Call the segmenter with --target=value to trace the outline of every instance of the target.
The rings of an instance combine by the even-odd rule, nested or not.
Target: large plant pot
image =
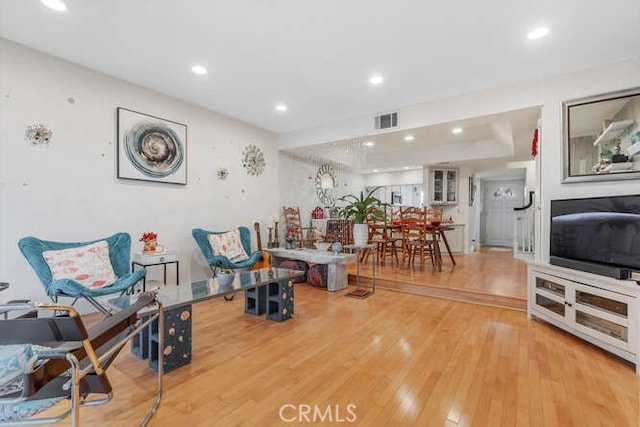
[[[353,224],[353,234],[354,244],[362,246],[368,243],[368,224]]]

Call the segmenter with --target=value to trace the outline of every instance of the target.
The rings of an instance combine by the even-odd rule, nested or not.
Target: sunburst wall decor
[[[257,176],[262,174],[264,172],[266,165],[265,159],[263,153],[260,148],[254,145],[249,145],[244,147],[243,151],[242,162],[243,166],[246,170],[249,175]]]

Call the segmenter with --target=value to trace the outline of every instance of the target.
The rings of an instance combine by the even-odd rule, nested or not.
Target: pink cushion
[[[117,279],[113,270],[109,256],[109,246],[105,240],[78,247],[64,249],[47,251],[43,252],[43,256],[51,271],[53,280],[67,279],[71,279],[90,289],[101,288],[113,284]]]
[[[212,248],[214,255],[222,255],[227,257],[232,262],[237,262],[245,260],[249,258],[241,243],[240,234],[237,229],[226,233],[214,234],[208,234],[208,239]]]

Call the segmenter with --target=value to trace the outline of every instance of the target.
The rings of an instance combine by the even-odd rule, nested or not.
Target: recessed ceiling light
[[[408,170],[409,168],[409,166],[404,166],[404,170]]]
[[[463,131],[464,130],[460,127],[456,127],[452,128],[451,132],[454,134],[461,134]]]
[[[207,70],[204,66],[197,64],[191,67],[192,72],[198,75],[205,75],[207,74]]]
[[[382,76],[378,75],[373,75],[369,80],[370,84],[375,85],[379,85],[383,83],[384,82],[384,78]]]
[[[362,145],[366,147],[371,147],[375,145],[376,144],[372,141],[364,141]]]
[[[282,113],[287,111],[288,109],[287,105],[282,103],[276,105],[275,108],[276,111]]]
[[[376,173],[378,172],[378,169],[373,169],[373,172]]]
[[[41,3],[47,7],[53,10],[63,12],[67,10],[67,7],[65,3],[60,0],[41,0]]]
[[[528,33],[527,38],[530,40],[534,40],[539,39],[548,35],[549,31],[550,31],[548,27],[538,27]]]
[[[414,140],[415,139],[413,135],[407,135],[403,137],[404,141],[410,142]]]

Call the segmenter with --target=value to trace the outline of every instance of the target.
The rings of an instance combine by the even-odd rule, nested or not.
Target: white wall
[[[562,75],[546,79],[544,87],[544,107],[542,111],[542,129],[540,141],[539,159],[541,171],[541,214],[542,226],[539,233],[542,246],[539,259],[548,260],[549,244],[548,240],[550,223],[549,216],[549,202],[553,199],[588,197],[627,194],[640,194],[640,180],[630,180],[572,183],[563,184],[562,119],[562,102],[568,100],[636,87],[640,87],[640,58],[622,63]]]
[[[279,177],[280,207],[272,213],[281,216],[283,206],[299,207],[303,224],[309,224],[312,210],[318,206],[323,207],[316,194],[315,177],[319,166],[316,162],[308,161],[292,157],[281,152],[279,163]],[[337,192],[338,198],[348,194],[358,194],[364,188],[361,174],[356,174],[340,168],[336,168]],[[283,234],[281,226],[279,226],[279,237],[282,242]],[[343,203],[337,201],[336,206],[341,206]]]
[[[540,171],[535,188],[539,190],[538,200],[542,225],[538,229],[537,242],[540,249],[536,256],[542,260],[548,259],[549,211],[549,200],[557,198],[571,198],[621,194],[640,194],[640,180],[626,180],[591,183],[580,183],[562,184],[563,159],[562,144],[562,101],[636,87],[640,87],[640,58],[634,58],[619,63],[491,89],[406,107],[400,109],[401,127],[395,130],[406,129],[535,106],[542,106],[542,123],[536,169]],[[290,148],[345,139],[371,134],[371,117],[361,117],[278,136],[279,148]],[[472,238],[478,235],[472,230]]]
[[[1,87],[0,160],[0,280],[11,282],[11,289],[2,293],[2,299],[23,298],[46,300],[41,284],[18,250],[16,243],[21,237],[29,235],[57,241],[80,241],[98,238],[120,231],[131,233],[133,251],[142,248],[138,238],[145,231],[157,231],[160,243],[179,252],[181,282],[204,278],[211,273],[190,234],[193,226],[222,231],[243,224],[252,229],[255,221],[266,224],[268,217],[279,209],[278,184],[278,155],[275,135],[257,127],[180,101],[0,39],[0,83]],[[116,110],[118,106],[176,121],[188,125],[187,150],[188,184],[185,186],[116,179]],[[266,160],[266,171],[257,177],[247,175],[241,164],[242,148],[249,143],[262,147]],[[53,130],[52,144],[46,148],[30,146],[24,139],[25,127],[41,122]],[[216,177],[216,170],[221,166],[228,168],[231,175],[223,182]],[[152,267],[148,277],[161,279],[161,267]],[[174,268],[167,269],[172,282]]]

